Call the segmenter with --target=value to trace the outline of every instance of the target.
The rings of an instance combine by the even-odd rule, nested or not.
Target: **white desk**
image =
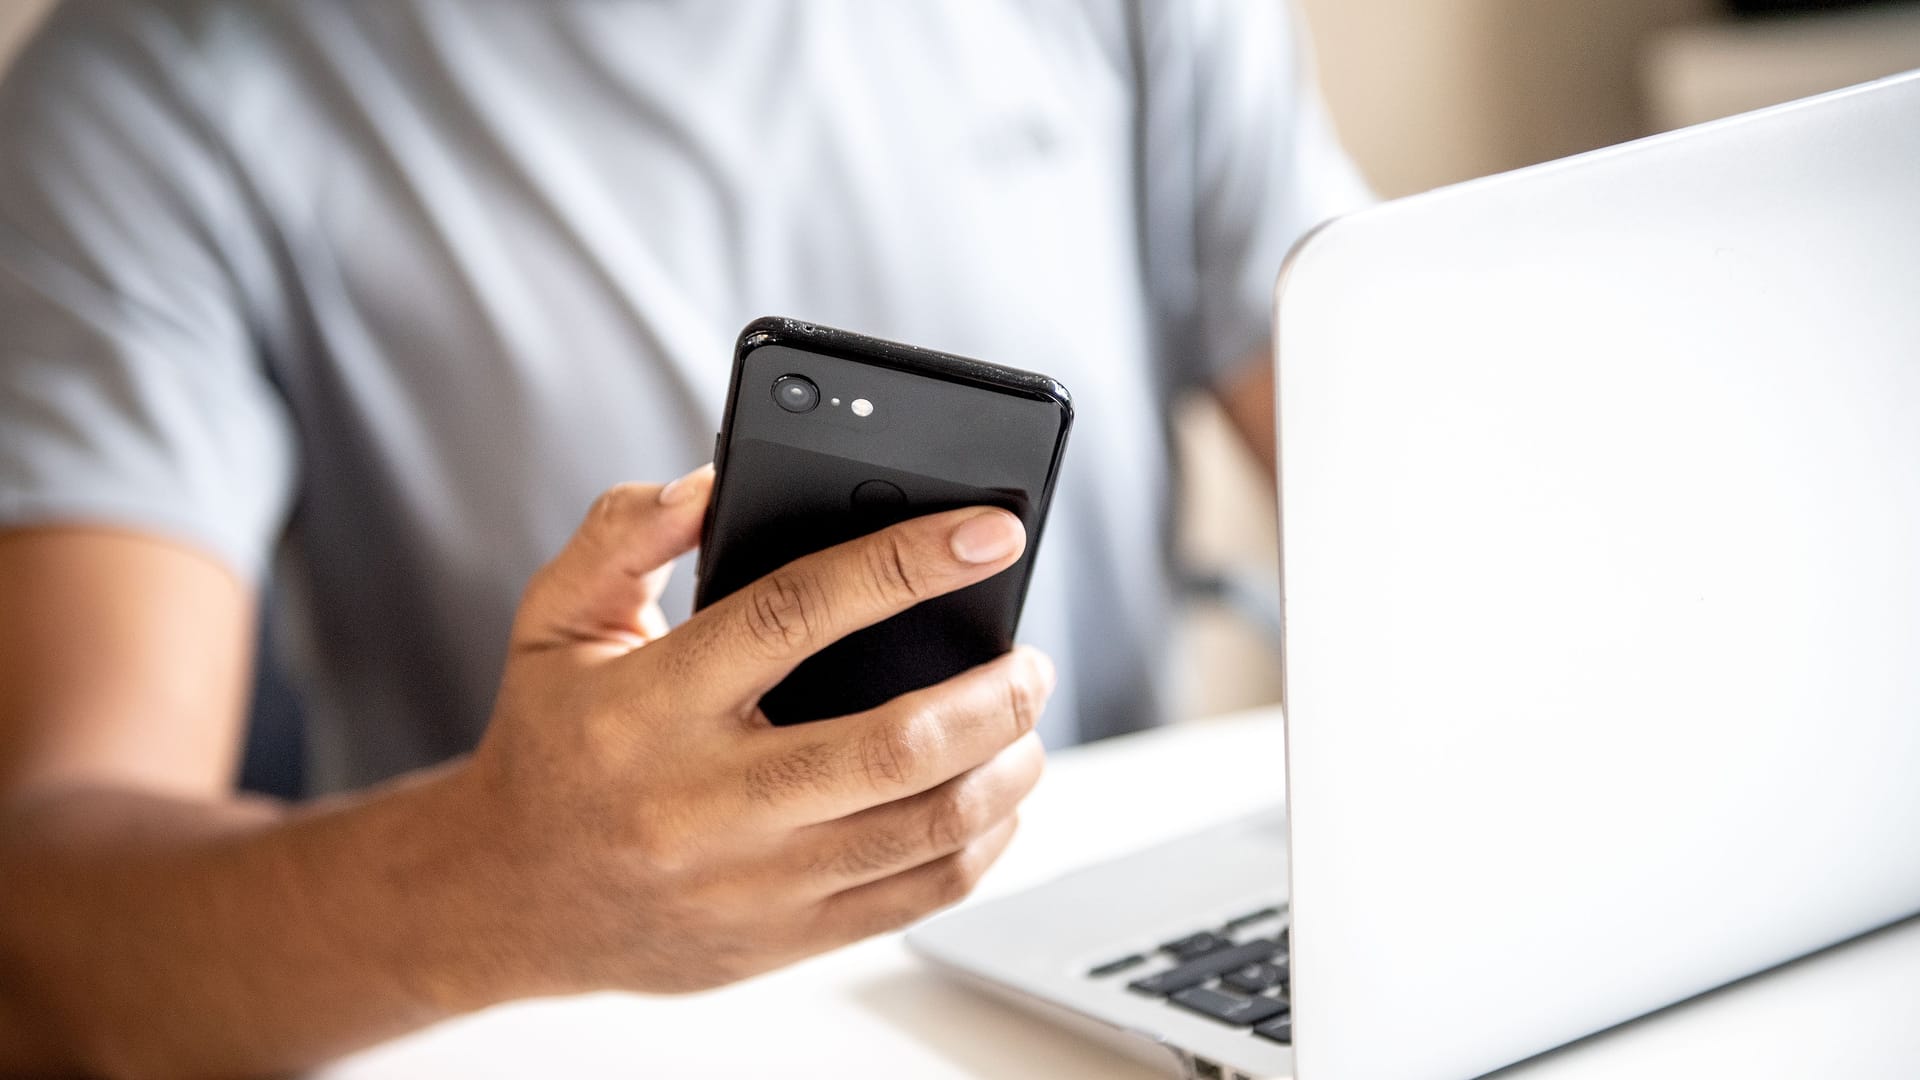
[[[896,936],[888,935],[738,986],[693,997],[657,999],[612,994],[511,1005],[445,1024],[351,1058],[320,1074],[327,1080],[457,1077],[861,1077],[1133,1080],[1157,1075],[1094,1044],[944,980],[915,961]],[[1604,1077],[1920,1077],[1920,922],[1912,922],[1507,1071],[1502,1080],[1583,1080]],[[979,890],[982,897],[1021,888],[1081,864],[1110,857],[1275,802],[1281,790],[1282,742],[1275,714],[1250,715],[1183,726],[1058,753],[1022,814],[1022,831]]]

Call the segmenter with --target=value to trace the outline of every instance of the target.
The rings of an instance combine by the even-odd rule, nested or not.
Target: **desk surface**
[[[679,999],[609,994],[511,1005],[456,1020],[355,1056],[320,1074],[326,1080],[455,1077],[870,1077],[1130,1080],[1160,1075],[1061,1029],[944,980],[915,961],[896,935],[890,934],[731,988]],[[1501,1073],[1502,1080],[1584,1080],[1603,1077],[1908,1077],[1920,1075],[1920,921],[1909,922]],[[1194,723],[1057,753],[1022,813],[1022,830],[976,895],[993,896],[1273,803],[1281,792],[1282,739],[1276,714],[1259,713]]]

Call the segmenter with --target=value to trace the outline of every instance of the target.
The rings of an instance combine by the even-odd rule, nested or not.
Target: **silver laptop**
[[[1388,204],[1332,223],[1296,248],[1279,284],[1278,325],[1288,736],[1286,815],[1238,822],[932,921],[908,937],[932,961],[1195,1077],[1402,1080],[1475,1076],[1920,911],[1920,73]]]

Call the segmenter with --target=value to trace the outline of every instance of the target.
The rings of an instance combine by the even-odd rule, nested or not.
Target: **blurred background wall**
[[[1298,0],[1315,39],[1322,86],[1343,139],[1378,193],[1391,197],[1551,159],[1920,67],[1920,1],[1776,0]],[[1277,589],[1273,500],[1269,488],[1213,409],[1195,404],[1180,424],[1194,492],[1185,521],[1185,544],[1194,559],[1269,590]],[[1180,629],[1190,708],[1198,716],[1278,699],[1271,643],[1227,611],[1201,609]]]
[[[1307,0],[1299,0],[1315,39],[1323,84],[1334,118],[1360,166],[1381,194],[1395,197],[1920,66],[1920,0]],[[1270,489],[1212,409],[1196,404],[1184,410],[1180,426],[1192,491],[1184,514],[1183,543],[1196,564],[1221,569],[1269,594],[1276,589],[1274,510]],[[1268,636],[1223,609],[1202,608],[1171,633],[1188,675],[1187,712],[1198,716],[1276,699],[1274,645]],[[50,0],[0,0],[0,65],[47,8]]]

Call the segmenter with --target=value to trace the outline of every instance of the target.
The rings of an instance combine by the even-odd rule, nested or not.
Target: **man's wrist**
[[[403,778],[346,813],[366,815],[356,826],[341,830],[323,809],[306,844],[307,866],[316,873],[338,872],[338,857],[377,851],[379,856],[365,861],[370,877],[360,884],[366,900],[340,909],[342,942],[359,953],[359,960],[383,975],[412,1007],[414,1026],[537,994],[556,992],[549,979],[553,958],[531,955],[530,942],[542,937],[527,919],[539,909],[529,898],[536,890],[504,809],[465,757]]]

